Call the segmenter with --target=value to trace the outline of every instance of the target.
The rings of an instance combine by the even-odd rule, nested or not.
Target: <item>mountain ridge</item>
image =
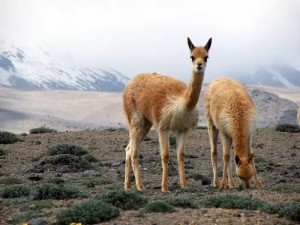
[[[60,57],[52,55],[47,51],[39,47],[33,47],[21,49],[4,41],[0,41],[0,85],[8,87],[31,89],[48,89],[71,90],[100,91],[122,91],[129,79],[124,75],[115,69],[109,68],[103,66],[98,68],[90,68],[72,60],[67,59],[67,57]]]

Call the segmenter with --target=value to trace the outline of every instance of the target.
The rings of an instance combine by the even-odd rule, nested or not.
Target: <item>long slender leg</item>
[[[144,137],[146,136],[152,125],[149,121],[145,120],[143,120],[135,126],[130,127],[130,141],[126,149],[125,173],[125,177],[124,186],[125,190],[130,190],[130,175],[131,169],[130,165],[132,165],[132,168],[134,172],[136,184],[136,186],[139,191],[143,191],[144,187],[141,179],[138,160],[138,153],[139,147]]]
[[[214,125],[212,120],[208,119],[208,131],[210,140],[211,152],[211,159],[213,171],[213,177],[214,175],[213,182],[213,186],[217,188],[218,187],[219,187],[218,181],[217,168],[217,151],[218,135],[219,131]]]
[[[177,141],[177,159],[178,163],[179,171],[180,184],[181,188],[185,188],[187,185],[185,171],[184,159],[185,153],[185,145],[188,134],[188,132],[184,132],[186,133],[177,133],[176,137]]]
[[[235,188],[234,180],[233,179],[231,165],[232,163],[230,151],[231,151],[232,142],[232,138],[230,138],[228,137],[229,144],[228,142],[227,145],[229,156],[229,161],[227,167],[227,172],[229,184],[229,186],[231,189]]]
[[[131,164],[131,149],[130,145],[131,139],[125,150],[126,151],[125,166],[125,175],[124,188],[126,191],[130,190],[131,186],[130,180]]]
[[[168,141],[169,132],[167,131],[161,131],[160,129],[159,133],[160,145],[161,154],[162,166],[162,185],[161,183],[162,188],[162,192],[168,192],[168,171],[169,153],[169,139]]]
[[[230,168],[230,152],[231,142],[231,138],[226,135],[227,134],[221,133],[221,137],[223,146],[223,175],[221,183],[221,187],[223,190],[226,189],[226,185],[227,173],[231,180],[230,188],[233,188],[234,186],[234,185]]]

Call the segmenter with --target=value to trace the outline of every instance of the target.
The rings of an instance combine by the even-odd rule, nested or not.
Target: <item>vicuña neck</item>
[[[187,109],[190,110],[194,109],[196,107],[200,94],[202,86],[202,84],[204,76],[204,72],[198,73],[193,72],[192,77],[192,78],[189,85],[184,94],[185,101]]]

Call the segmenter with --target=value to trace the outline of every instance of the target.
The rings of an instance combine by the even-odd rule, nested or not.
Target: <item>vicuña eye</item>
[[[195,57],[193,56],[189,57],[192,59],[193,62],[195,59]]]
[[[207,61],[209,57],[207,56],[205,57],[204,58],[205,63]]]

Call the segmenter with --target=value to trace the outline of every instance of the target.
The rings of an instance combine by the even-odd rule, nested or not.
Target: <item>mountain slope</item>
[[[66,57],[59,57],[51,54],[41,48],[33,47],[20,49],[3,41],[0,41],[0,85],[4,86],[29,89],[50,89],[73,90],[115,91],[122,91],[125,85],[129,79],[117,71],[109,68],[89,68],[74,62]]]
[[[278,66],[266,67],[261,67],[259,68],[255,71],[251,73],[243,72],[232,72],[232,77],[246,84],[257,84],[276,87],[282,87],[292,89],[300,89],[300,71],[290,66],[286,65],[276,65]]]

